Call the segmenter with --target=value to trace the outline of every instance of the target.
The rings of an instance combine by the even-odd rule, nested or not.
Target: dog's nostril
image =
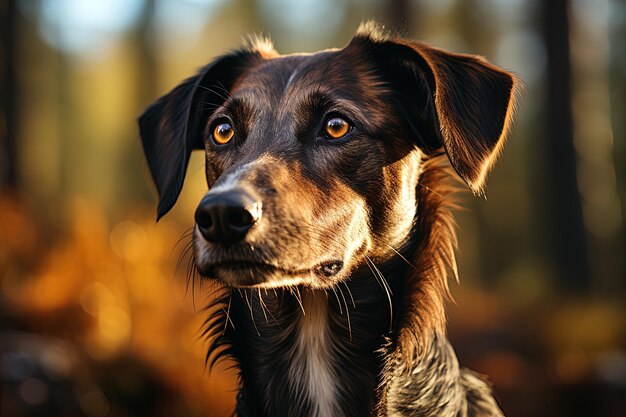
[[[195,218],[196,222],[200,228],[206,229],[210,229],[211,228],[213,224],[213,220],[209,211],[203,210],[197,210],[195,214]]]
[[[244,209],[235,209],[230,212],[228,216],[228,222],[231,226],[239,228],[245,228],[249,227],[253,224],[255,220],[250,212]]]
[[[335,275],[342,269],[343,265],[343,261],[333,261],[329,262],[326,262],[319,265],[314,269],[318,275],[322,275],[326,277],[331,277]]]

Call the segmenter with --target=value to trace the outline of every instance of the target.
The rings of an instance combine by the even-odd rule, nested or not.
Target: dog
[[[502,416],[488,384],[471,371],[461,368],[446,337],[444,305],[449,294],[448,275],[456,275],[454,209],[455,177],[461,178],[476,195],[484,195],[485,180],[504,143],[513,117],[517,77],[492,65],[481,57],[452,53],[398,36],[369,23],[362,25],[345,48],[279,56],[269,41],[256,38],[240,49],[221,56],[150,106],[139,118],[140,134],[149,169],[159,194],[157,220],[170,210],[179,196],[191,151],[202,150],[206,157],[206,179],[209,189],[197,207],[193,232],[194,263],[201,277],[222,284],[225,290],[212,304],[204,332],[211,341],[207,359],[211,366],[221,357],[230,356],[239,369],[240,384],[235,413],[238,417]]]

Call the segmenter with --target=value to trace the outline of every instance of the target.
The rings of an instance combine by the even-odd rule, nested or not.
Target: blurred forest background
[[[361,20],[373,18],[446,49],[483,55],[496,64],[519,74],[526,86],[509,143],[489,182],[488,199],[465,198],[466,211],[459,213],[461,286],[453,286],[456,304],[450,303],[450,334],[463,364],[490,376],[507,416],[626,416],[626,1],[620,0],[145,0],[0,0],[0,416],[228,416],[234,403],[235,375],[225,364],[211,373],[204,369],[205,342],[198,337],[209,288],[186,288],[185,265],[175,267],[184,246],[174,244],[192,224],[194,208],[205,191],[202,155],[194,155],[178,206],[158,226],[155,222],[155,196],[140,147],[135,118],[143,108],[214,57],[238,45],[246,33],[270,33],[279,52],[311,51],[346,44]]]

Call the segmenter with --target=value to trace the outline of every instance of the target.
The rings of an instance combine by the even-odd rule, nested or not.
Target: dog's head
[[[159,192],[158,217],[168,212],[179,195],[191,150],[200,149],[206,154],[206,178],[209,189],[197,208],[194,242],[198,271],[232,286],[279,286],[299,284],[325,288],[345,278],[369,257],[381,262],[406,240],[413,225],[417,205],[416,194],[422,155],[444,149],[457,173],[475,193],[482,194],[486,176],[502,145],[511,116],[515,77],[474,56],[453,54],[420,43],[384,36],[371,30],[361,30],[345,48],[283,57],[263,43],[220,57],[149,107],[139,120],[142,141],[152,176]]]

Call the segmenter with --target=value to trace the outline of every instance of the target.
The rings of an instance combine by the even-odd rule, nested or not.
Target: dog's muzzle
[[[195,212],[195,218],[199,231],[206,240],[213,243],[227,246],[241,241],[245,238],[249,231],[261,218],[262,212],[260,199],[254,197],[249,193],[241,189],[230,189],[230,190],[213,193],[209,192],[201,201]]]

